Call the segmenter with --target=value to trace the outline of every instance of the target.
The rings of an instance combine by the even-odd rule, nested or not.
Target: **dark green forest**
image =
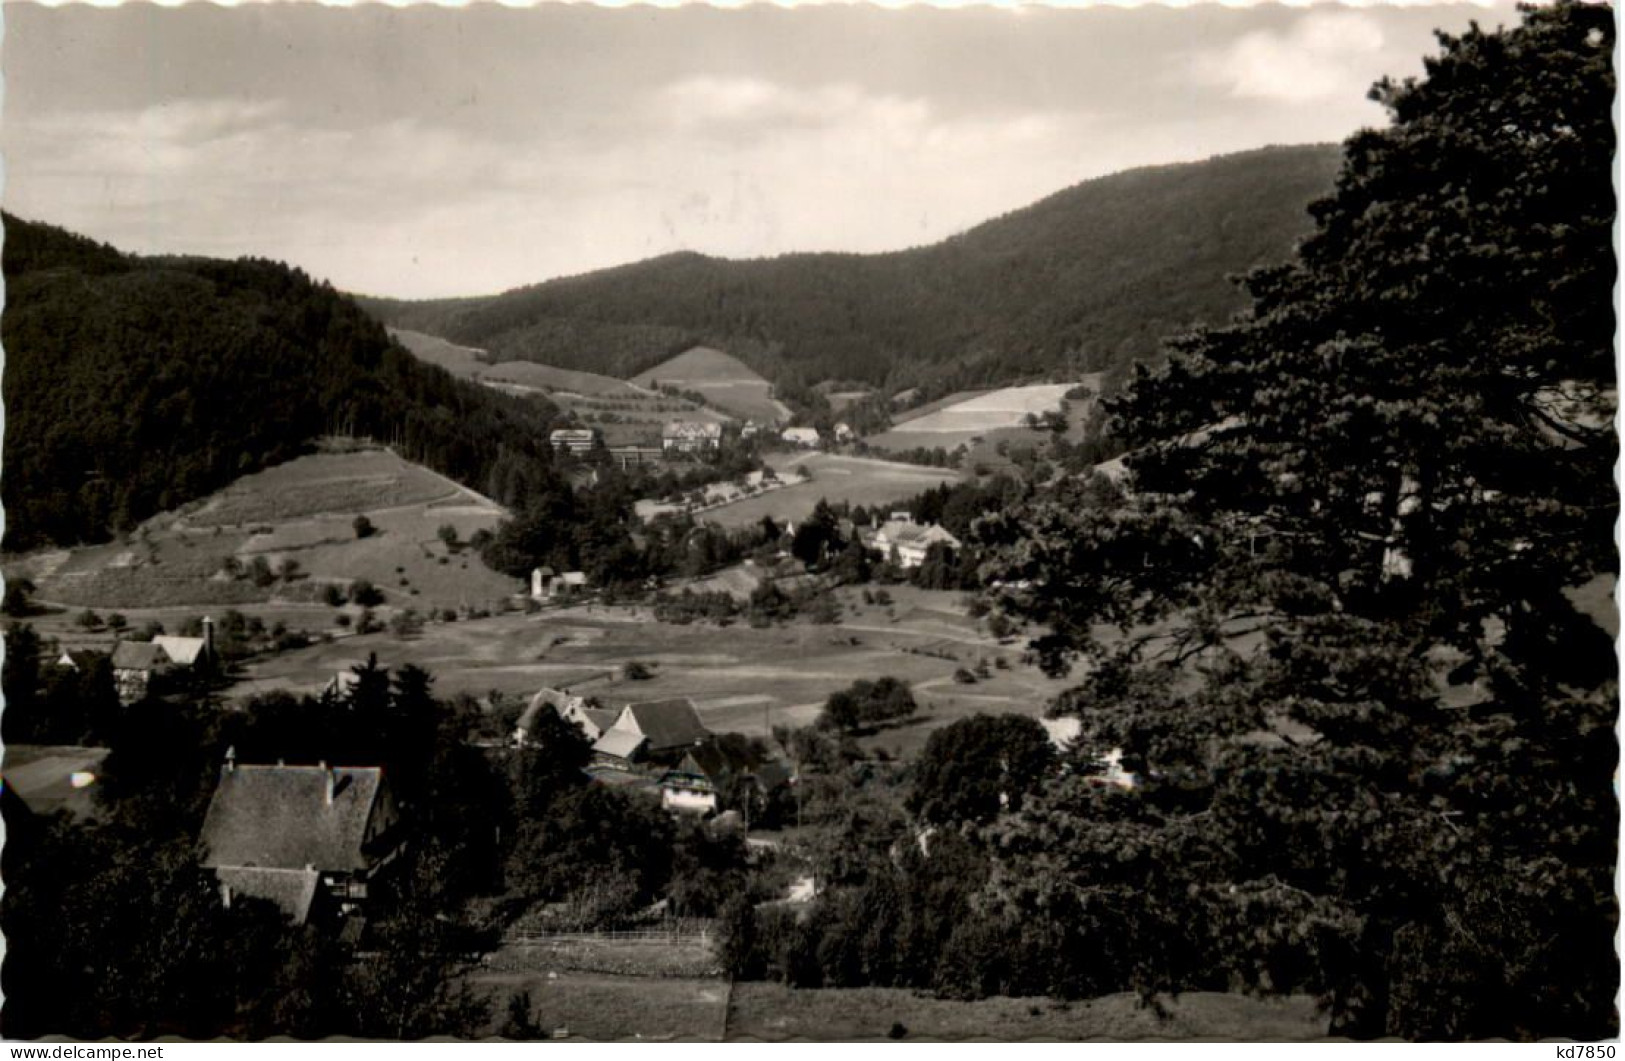
[[[487,349],[494,360],[529,360],[627,378],[701,341],[730,351],[783,388],[846,379],[897,388],[926,384],[933,391],[1019,381],[1055,373],[1126,372],[1133,362],[1158,358],[1161,338],[1200,323],[1221,324],[1245,304],[1231,276],[1287,256],[1311,225],[1305,206],[1330,188],[1338,156],[1334,146],[1273,147],[1198,163],[1133,170],[1083,183],[935,245],[887,254],[794,254],[756,261],[731,261],[684,253],[511,291],[496,297],[423,302],[361,299],[363,305],[388,323]]]
[[[293,457],[324,433],[341,433],[386,441],[407,457],[508,502],[551,475],[545,435],[553,409],[543,401],[505,397],[422,364],[391,341],[383,327],[329,286],[271,261],[133,257],[50,226],[5,216],[4,398],[7,417],[4,460],[5,547],[12,549],[100,540],[127,531],[146,517],[217,490],[237,477]]]

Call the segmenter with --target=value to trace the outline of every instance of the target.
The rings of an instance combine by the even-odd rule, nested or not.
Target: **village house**
[[[815,449],[820,447],[820,437],[815,427],[787,427],[781,434],[781,440],[789,444],[800,448]]]
[[[380,875],[401,855],[404,845],[395,801],[380,767],[238,764],[229,749],[200,833],[201,866],[215,874],[225,906],[241,895],[274,902],[296,924],[356,913],[363,907]]]
[[[837,443],[845,443],[853,441],[856,437],[856,435],[852,428],[845,422],[839,422],[833,426],[833,434],[834,438]]]
[[[720,423],[699,421],[673,421],[666,424],[662,433],[662,449],[669,453],[700,453],[719,450],[722,440],[722,428]]]
[[[549,438],[550,444],[554,452],[565,452],[579,456],[590,452],[597,443],[598,433],[594,428],[561,428],[551,431]]]
[[[869,545],[905,568],[913,568],[923,563],[931,546],[941,544],[956,550],[962,545],[954,535],[937,525],[926,525],[907,520],[892,519],[884,523],[874,532]]]
[[[719,811],[723,788],[731,779],[742,779],[750,792],[763,796],[792,781],[794,770],[781,760],[760,761],[719,740],[708,740],[687,750],[680,761],[662,775],[659,784],[663,809],[704,815]]]
[[[536,729],[539,716],[544,711],[551,711],[563,720],[580,728],[588,741],[597,741],[614,723],[620,713],[614,710],[598,708],[587,698],[571,694],[562,690],[544,687],[533,696],[516,724],[514,744],[520,747],[528,746]]]
[[[202,637],[159,635],[150,642],[120,641],[115,644],[112,656],[115,683],[121,703],[127,706],[148,697],[153,678],[172,673],[179,668],[193,668],[214,660],[213,620],[204,617]]]
[[[691,700],[686,697],[626,705],[595,743],[593,749],[595,764],[615,769],[627,769],[642,762],[673,763],[679,761],[683,752],[709,739],[711,735],[701,722]]]
[[[588,587],[588,582],[584,572],[574,571],[557,574],[549,567],[534,568],[531,577],[530,598],[539,601],[555,599],[585,592]]]
[[[116,689],[120,703],[127,706],[147,698],[153,677],[172,670],[173,664],[161,646],[148,642],[135,642],[121,641],[115,644],[112,659]]]

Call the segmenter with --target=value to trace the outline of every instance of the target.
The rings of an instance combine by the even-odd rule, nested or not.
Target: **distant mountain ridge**
[[[526,360],[629,378],[696,344],[715,346],[740,358],[786,391],[832,379],[899,388],[924,384],[934,392],[1094,371],[1120,376],[1136,360],[1155,359],[1163,339],[1199,323],[1222,323],[1246,303],[1230,277],[1286,258],[1311,227],[1308,204],[1329,193],[1342,153],[1337,144],[1266,148],[1200,162],[1137,169],[1086,181],[937,244],[876,255],[813,253],[737,262],[684,252],[485,297],[416,302],[363,298],[360,304],[385,322],[490,350],[493,360]]]

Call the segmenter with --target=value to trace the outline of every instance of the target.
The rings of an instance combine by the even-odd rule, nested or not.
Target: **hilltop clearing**
[[[701,394],[708,403],[744,419],[753,419],[761,423],[781,423],[790,420],[790,410],[772,397],[772,384],[737,358],[722,351],[705,347],[695,347],[635,376],[632,382],[649,389],[669,388]]]
[[[472,552],[443,540],[441,527],[452,527],[460,544],[478,530],[493,528],[506,512],[489,499],[381,448],[311,454],[243,478],[216,494],[150,520],[118,543],[11,558],[5,563],[7,578],[31,578],[42,602],[123,614],[133,621],[226,607],[280,614],[313,631],[334,627],[338,614],[354,615],[360,607],[336,609],[322,602],[328,585],[347,591],[357,580],[366,580],[382,591],[386,614],[411,608],[420,614],[461,605],[491,607],[519,588],[516,582],[489,570]],[[38,619],[42,631],[80,642],[87,636],[63,614]],[[358,516],[373,528],[365,537],[357,535]]]

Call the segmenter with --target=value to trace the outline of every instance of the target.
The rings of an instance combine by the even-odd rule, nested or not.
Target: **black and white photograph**
[[[1238,5],[587,4],[43,3],[0,3],[3,313],[0,1037],[8,1041],[905,1042],[1616,1042],[1620,1034],[1616,251],[1616,10],[1601,2]]]

